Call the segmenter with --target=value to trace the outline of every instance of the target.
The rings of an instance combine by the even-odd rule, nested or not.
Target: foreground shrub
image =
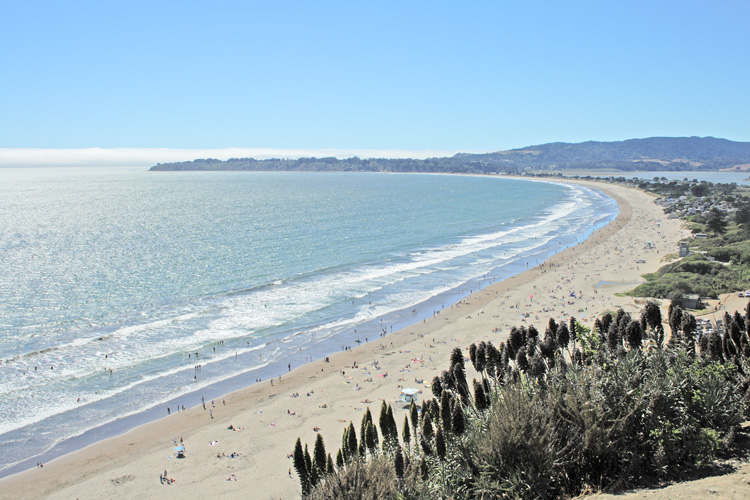
[[[727,334],[712,333],[710,338],[697,339],[701,349],[696,349],[695,319],[677,308],[670,308],[671,339],[666,344],[659,308],[650,302],[636,321],[623,311],[597,319],[592,331],[571,320],[569,329],[550,322],[542,342],[534,327],[513,329],[507,343],[497,346],[484,342],[470,348],[470,358],[479,379],[467,384],[463,353],[456,348],[451,354],[449,368],[432,382],[436,399],[423,401],[421,415],[413,404],[405,421],[402,449],[390,408],[382,407],[381,432],[392,443],[381,450],[362,446],[360,455],[349,452],[334,473],[301,476],[304,497],[334,499],[506,498],[543,499],[573,496],[588,488],[616,490],[658,480],[677,478],[684,472],[710,462],[731,443],[736,428],[745,417],[750,391],[750,346],[749,321],[739,314],[724,316]],[[351,425],[342,442],[352,450],[357,449]],[[298,440],[295,453],[307,458]]]

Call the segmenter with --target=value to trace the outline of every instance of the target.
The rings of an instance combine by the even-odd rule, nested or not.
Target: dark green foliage
[[[462,406],[459,404],[454,404],[451,414],[451,425],[452,431],[456,436],[460,436],[464,433],[466,425],[465,422],[465,417]]]
[[[677,335],[681,328],[683,311],[679,306],[674,307],[670,301],[669,314],[669,323],[671,332],[673,337]]]
[[[427,456],[433,455],[432,454],[432,449],[430,443],[424,435],[422,434],[420,437],[419,441],[422,452]]]
[[[537,379],[543,378],[547,371],[547,366],[543,357],[540,353],[534,353],[528,360],[528,367],[527,374],[531,377]],[[477,401],[477,408],[481,410],[485,409],[485,405],[489,407],[489,401],[482,400],[481,403]]]
[[[750,204],[745,203],[740,206],[735,213],[734,219],[735,223],[741,226],[745,226],[750,224]]]
[[[642,344],[642,332],[641,327],[639,322],[631,321],[626,330],[626,341],[630,349],[639,349]]]
[[[664,334],[662,323],[661,311],[658,304],[653,301],[648,301],[641,314],[642,324],[645,320],[651,338],[656,342],[658,346],[663,346]]]
[[[620,331],[618,325],[613,323],[610,327],[607,333],[607,348],[610,353],[615,353],[618,347],[621,343]]]
[[[446,431],[451,432],[451,400],[446,390],[442,395],[440,402],[440,418],[441,424]]]
[[[422,420],[422,430],[421,434],[429,441],[434,437],[434,431],[432,423],[432,419],[428,411],[427,413],[423,415]]]
[[[355,456],[357,453],[358,447],[357,439],[353,423],[350,422],[349,426],[345,432],[345,437],[346,441],[345,446],[345,458],[349,459]]]
[[[360,435],[361,437],[365,436],[366,429],[368,424],[373,422],[372,415],[368,406],[366,409],[365,413],[363,416],[360,427]]]
[[[570,331],[566,325],[563,323],[557,328],[556,335],[556,341],[558,345],[561,349],[567,347],[571,340],[571,335]]]
[[[470,400],[469,386],[467,382],[463,364],[455,364],[452,370],[451,377],[454,381],[455,387],[461,399],[464,404],[469,404]]]
[[[609,327],[613,320],[612,315],[608,312],[606,312],[599,321],[601,325],[601,329],[598,330],[600,331],[604,331],[604,332],[608,331]]]
[[[372,422],[368,422],[365,431],[363,442],[365,442],[368,450],[372,453],[377,449],[378,443],[377,430]]]
[[[707,227],[717,235],[721,234],[725,231],[727,226],[727,222],[723,213],[721,210],[714,206],[705,214],[705,222]]]
[[[576,321],[575,317],[571,317],[569,321],[569,328],[568,326],[570,337],[570,341],[574,344],[574,348],[577,340],[577,332]]]
[[[527,345],[530,345],[535,343],[538,342],[539,338],[539,333],[537,329],[532,325],[531,325],[525,330],[526,332]]]
[[[715,297],[719,294],[731,292],[748,287],[750,275],[746,266],[750,261],[750,245],[748,241],[735,244],[723,244],[707,251],[708,255],[721,262],[715,262],[700,254],[691,255],[661,268],[656,273],[644,275],[647,281],[628,293],[637,297],[653,297],[671,299],[678,299],[687,294],[697,294],[703,297]],[[730,261],[734,264],[728,266],[721,263]],[[744,271],[744,276],[741,281],[740,277]]]
[[[399,446],[396,450],[394,458],[394,466],[396,475],[399,480],[403,479],[404,475],[404,461],[401,448]]]
[[[411,423],[412,430],[412,434],[416,436],[417,432],[418,424],[418,409],[413,399],[410,404],[409,412],[409,416]]]
[[[406,415],[405,414],[402,429],[402,437],[405,444],[407,445],[410,443],[411,439],[411,433],[408,419]]]
[[[314,467],[319,471],[319,475],[321,475],[325,472],[326,468],[326,454],[325,447],[322,435],[319,433],[317,433],[316,439],[313,452],[314,462]]]
[[[442,384],[440,377],[436,375],[437,376],[433,377],[431,386],[431,390],[433,394],[436,398],[440,398],[443,391]]]
[[[681,325],[682,334],[681,338],[686,350],[690,356],[695,356],[695,337],[697,329],[697,323],[695,317],[690,314],[683,314]]]
[[[704,197],[708,195],[710,190],[708,185],[705,181],[692,186],[690,190],[692,195],[696,197]]]
[[[336,466],[341,469],[344,465],[344,459],[343,454],[341,449],[339,449],[337,453],[336,460]]]
[[[709,336],[703,333],[700,337],[698,342],[699,346],[699,353],[702,358],[707,359],[709,358]]]
[[[311,486],[310,481],[310,473],[307,466],[300,438],[298,438],[295,445],[293,456],[294,467],[300,480],[303,496],[309,492]]]
[[[557,331],[559,327],[556,321],[552,318],[550,318],[548,322],[547,330],[551,333],[550,334],[555,336],[557,335]]]
[[[314,464],[308,450],[307,444],[305,444],[304,453],[303,452],[305,467],[307,471],[307,479],[309,482],[309,486],[313,486],[318,483],[318,478],[317,469]]]
[[[521,372],[526,373],[529,367],[529,363],[527,358],[526,351],[525,347],[522,347],[518,350],[515,361],[518,368]]]
[[[334,473],[335,471],[333,460],[329,452],[327,456],[326,470],[326,474],[329,475]]]
[[[718,330],[713,330],[711,334],[708,335],[708,356],[711,361],[723,361],[723,340],[721,336],[718,332]]]
[[[473,379],[474,398],[474,402],[478,410],[482,411],[489,408],[490,403],[489,396],[485,394],[484,386],[480,383]]]
[[[565,498],[577,495],[584,489],[624,488],[641,484],[644,479],[673,479],[712,461],[720,451],[726,450],[747,410],[750,399],[750,339],[747,318],[740,314],[724,317],[726,335],[715,332],[700,339],[701,357],[694,357],[695,318],[684,312],[678,318],[673,307],[669,323],[677,339],[665,348],[659,341],[660,319],[652,310],[645,310],[639,322],[623,311],[598,323],[607,326],[604,345],[597,333],[573,323],[581,349],[572,350],[570,364],[558,349],[552,361],[541,354],[544,344],[524,330],[527,344],[519,346],[515,363],[525,356],[527,377],[519,374],[512,365],[498,373],[485,367],[480,380],[472,380],[473,396],[467,405],[458,388],[444,385],[439,400],[424,400],[419,434],[411,433],[408,419],[404,418],[404,442],[410,433],[419,444],[405,455],[396,442],[391,451],[393,462],[383,462],[384,454],[349,462],[304,496],[310,498],[373,498],[415,500],[425,498]],[[640,349],[645,325],[648,330],[648,348]],[[480,364],[480,345],[474,351],[474,363]],[[340,493],[317,496],[318,492],[331,492],[335,486]],[[489,359],[490,344],[485,344],[485,360]],[[563,323],[555,331],[555,346]],[[389,418],[386,406],[384,422]]]
[[[423,425],[424,418],[425,418],[429,411],[429,407],[428,400],[424,399],[422,403],[419,414],[420,416],[420,425]]]
[[[499,368],[505,369],[509,367],[509,364],[511,359],[509,352],[508,343],[500,343],[500,361]]]
[[[383,441],[384,451],[392,451],[398,443],[398,434],[397,425],[394,417],[392,408],[390,404],[388,404],[385,416],[385,430],[383,430]]]
[[[444,461],[446,456],[446,445],[445,438],[443,433],[442,426],[438,426],[436,431],[435,438],[435,448],[438,458],[442,461]]]
[[[389,432],[389,422],[387,414],[387,403],[383,399],[381,406],[379,418],[379,422],[380,432],[383,437],[384,444],[388,440]]]
[[[486,370],[490,376],[495,376],[498,370],[501,366],[501,354],[499,350],[489,342],[486,345]]]
[[[465,370],[464,356],[460,348],[457,347],[452,350],[450,360],[451,372],[455,368],[453,367],[460,366],[461,370]]]
[[[536,346],[539,352],[540,357],[550,361],[554,359],[555,355],[557,352],[557,345],[555,340],[551,334],[546,337],[544,341]],[[529,364],[535,356],[533,346],[529,346],[529,352],[533,354],[531,356],[529,359]]]
[[[487,363],[487,346],[486,342],[482,341],[476,350],[475,368],[479,373],[483,373],[486,367]]]
[[[507,344],[508,352],[508,356],[512,359],[516,359],[517,353],[523,344],[524,340],[520,330],[515,327],[512,327],[509,336]]]

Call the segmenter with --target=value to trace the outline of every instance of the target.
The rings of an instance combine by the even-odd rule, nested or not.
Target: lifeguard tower
[[[404,403],[409,404],[413,401],[417,404],[417,395],[421,392],[419,389],[411,388],[403,388],[399,400]]]

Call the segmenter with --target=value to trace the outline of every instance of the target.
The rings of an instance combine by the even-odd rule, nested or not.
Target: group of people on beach
[[[175,479],[167,477],[167,470],[165,470],[163,474],[160,474],[160,483],[163,484],[171,484],[175,482]]]

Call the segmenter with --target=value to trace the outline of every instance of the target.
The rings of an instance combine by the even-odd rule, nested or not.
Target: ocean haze
[[[361,149],[318,148],[314,149],[294,148],[246,148],[242,147],[181,149],[177,148],[92,148],[0,148],[0,167],[57,167],[61,166],[76,167],[84,166],[101,167],[121,166],[150,167],[158,163],[188,161],[198,158],[214,158],[220,160],[227,160],[231,158],[250,157],[258,159],[281,158],[295,159],[301,157],[335,157],[340,159],[358,156],[364,158],[423,158],[451,156],[458,151],[436,150]]]

